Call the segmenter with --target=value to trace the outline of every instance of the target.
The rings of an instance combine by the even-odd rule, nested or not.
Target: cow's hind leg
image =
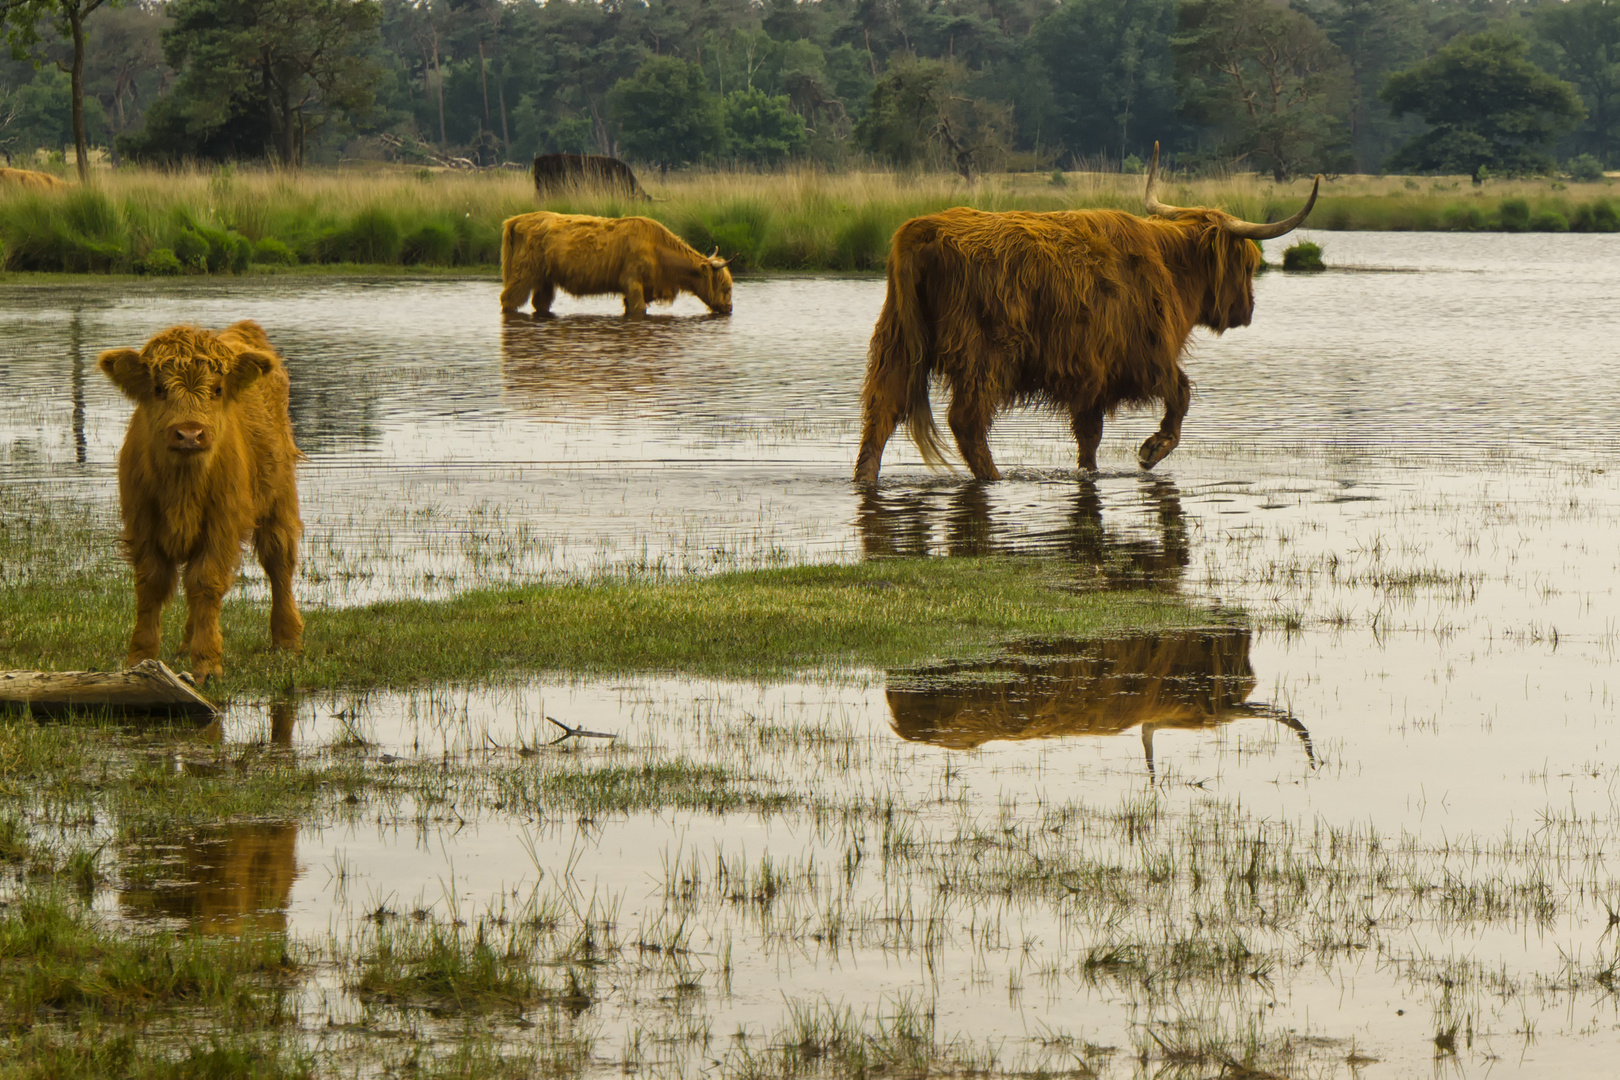
[[[1104,410],[1099,406],[1071,407],[1072,426],[1078,449],[1078,467],[1081,471],[1095,472],[1098,468],[1096,455],[1102,438],[1104,423]]]
[[[977,480],[999,480],[1001,476],[991,457],[988,442],[988,435],[993,415],[993,409],[975,395],[953,390],[953,398],[948,414],[948,422],[964,460]]]
[[[503,313],[513,313],[519,311],[528,301],[535,289],[534,280],[520,267],[508,270],[509,277],[503,284],[503,289],[499,299]]]
[[[177,577],[175,565],[157,552],[136,550],[133,555],[137,609],[136,618],[127,656],[126,666],[132,666],[144,660],[159,658],[161,649],[161,611],[174,593]]]
[[[533,311],[536,316],[549,316],[555,297],[556,288],[551,282],[542,280],[535,285],[533,291]]]
[[[883,366],[871,363],[863,388],[863,425],[854,478],[856,482],[869,484],[877,481],[886,444],[902,419],[908,398],[910,373],[903,365],[895,364]]]
[[[1138,452],[1139,464],[1145,469],[1151,469],[1173,451],[1179,443],[1182,423],[1190,405],[1191,385],[1185,373],[1177,370],[1175,389],[1165,397],[1165,413],[1159,431],[1145,440]]]
[[[295,515],[278,514],[259,526],[254,535],[255,551],[270,583],[272,599],[270,623],[271,642],[274,647],[298,650],[302,643],[303,622],[297,607],[292,585],[297,558],[297,549],[301,526]]]

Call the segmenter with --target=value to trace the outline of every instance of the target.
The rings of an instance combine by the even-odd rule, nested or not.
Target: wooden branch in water
[[[56,715],[75,709],[103,709],[126,714],[161,714],[201,719],[211,718],[219,711],[188,682],[160,661],[148,659],[126,670],[105,672],[87,671],[52,672],[44,671],[0,671],[0,710],[23,707],[35,715]]]

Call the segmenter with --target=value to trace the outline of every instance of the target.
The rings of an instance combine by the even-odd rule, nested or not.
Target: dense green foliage
[[[0,152],[60,151],[71,139],[69,71],[75,51],[60,12],[83,9],[84,125],[89,141],[154,161],[268,159],[293,164],[372,158],[423,164],[524,162],[535,152],[608,153],[664,168],[700,163],[776,167],[795,160],[953,170],[968,178],[984,170],[1095,167],[1147,159],[1156,140],[1180,167],[1251,170],[1278,178],[1322,171],[1435,170],[1482,163],[1494,173],[1540,171],[1587,154],[1601,166],[1620,163],[1620,0],[1534,0],[1521,4],[1460,0],[1036,0],[550,0],[145,0],[116,9],[94,0],[0,0],[18,61],[0,68]],[[1501,138],[1528,115],[1511,93],[1471,97],[1435,74],[1434,65],[1471,58],[1476,68],[1558,98],[1568,82],[1586,110],[1537,103],[1538,127],[1517,143]],[[1453,92],[1453,111],[1426,109],[1421,99]],[[1478,41],[1508,51],[1486,64]]]
[[[1422,172],[1487,174],[1544,172],[1553,167],[1549,147],[1585,117],[1583,106],[1572,87],[1536,67],[1526,57],[1526,42],[1496,31],[1454,41],[1423,63],[1391,78],[1382,94],[1397,115],[1417,112],[1431,126],[1429,131],[1403,145],[1392,160],[1397,167]]]

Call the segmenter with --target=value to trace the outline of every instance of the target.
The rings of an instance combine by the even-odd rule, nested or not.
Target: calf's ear
[[[132,349],[125,348],[103,351],[98,358],[98,367],[130,399],[138,401],[151,395],[152,382],[150,369],[141,361],[140,353]]]
[[[236,354],[234,362],[227,376],[227,391],[230,396],[237,396],[247,389],[263,375],[268,373],[274,368],[276,361],[273,355],[255,350],[245,350]]]

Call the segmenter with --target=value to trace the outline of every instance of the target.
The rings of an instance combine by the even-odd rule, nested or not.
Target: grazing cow
[[[6,183],[46,190],[68,186],[67,182],[53,175],[37,171],[0,166],[0,184]]]
[[[301,531],[294,468],[301,456],[293,440],[288,408],[288,379],[284,365],[258,324],[243,320],[218,333],[188,326],[175,326],[152,337],[141,350],[117,349],[101,353],[98,366],[136,405],[119,457],[119,485],[125,551],[134,569],[137,611],[127,663],[159,656],[162,609],[172,595],[182,563],[188,611],[185,634],[194,673],[200,680],[221,673],[220,607],[238,573],[242,542],[250,536],[272,588],[271,639],[275,647],[299,648],[303,626],[291,589]]]
[[[716,313],[730,314],[732,307],[732,279],[727,260],[702,256],[662,224],[645,217],[607,218],[540,211],[516,216],[504,221],[502,253],[503,287],[501,302],[502,312],[515,312],[533,297],[535,314],[548,314],[557,288],[576,296],[623,294],[625,315],[640,318],[650,302],[671,303],[681,291],[692,293]]]
[[[1118,734],[1139,727],[1149,772],[1154,770],[1153,735],[1159,729],[1208,729],[1241,716],[1264,716],[1284,724],[1299,736],[1309,762],[1315,762],[1309,734],[1294,716],[1272,705],[1247,701],[1257,682],[1249,658],[1252,633],[1247,628],[1156,633],[1124,638],[1028,643],[1012,656],[986,661],[945,664],[891,674],[886,692],[895,731],[906,739],[957,749],[972,749],[988,741]]]
[[[1217,332],[1251,323],[1254,274],[1262,260],[1256,241],[1286,234],[1302,222],[1315,202],[1320,176],[1304,208],[1284,221],[1266,225],[1245,222],[1217,209],[1170,207],[1154,198],[1158,148],[1145,187],[1148,219],[1117,211],[1019,212],[987,213],[961,207],[907,221],[896,231],[888,259],[886,297],[871,342],[863,393],[863,433],[854,474],[859,483],[877,480],[885,443],[902,420],[931,468],[945,461],[927,397],[931,375],[940,377],[952,392],[948,420],[963,458],[976,479],[999,479],[986,438],[996,412],[1017,403],[1038,402],[1069,411],[1079,450],[1079,468],[1094,471],[1104,419],[1119,406],[1164,402],[1162,427],[1138,451],[1140,466],[1150,469],[1176,447],[1192,389],[1179,360],[1195,324]]]
[[[531,170],[537,193],[542,198],[551,194],[565,194],[582,187],[602,189],[634,198],[648,199],[634,173],[626,163],[614,157],[582,154],[545,154],[535,156]]]

